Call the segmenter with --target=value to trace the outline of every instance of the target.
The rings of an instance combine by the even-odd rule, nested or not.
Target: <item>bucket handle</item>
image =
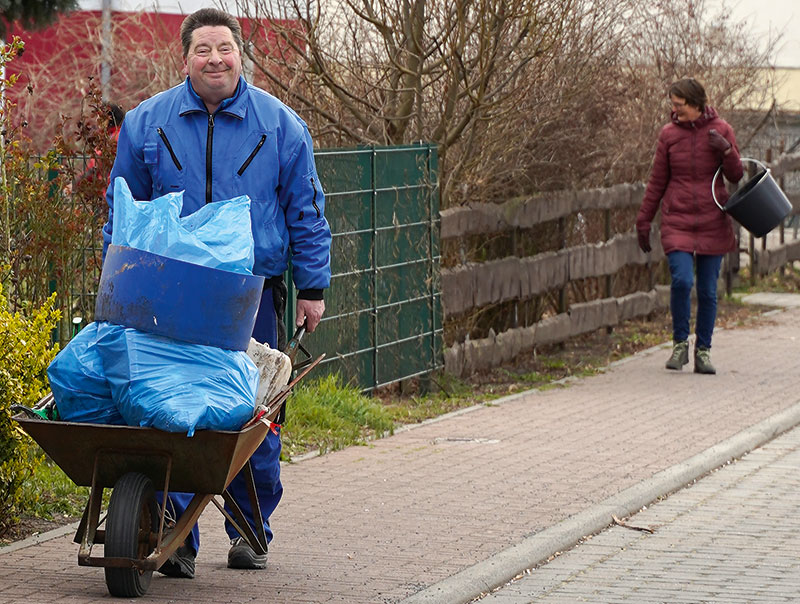
[[[720,173],[722,169],[722,165],[720,165],[715,174],[712,180],[711,189],[713,199],[715,203],[721,211],[725,211],[723,207],[719,203],[716,197],[715,192],[715,184],[716,180]],[[757,164],[762,168],[768,173],[770,172],[770,168],[758,160],[755,159],[742,157],[740,160],[741,162],[748,161]]]

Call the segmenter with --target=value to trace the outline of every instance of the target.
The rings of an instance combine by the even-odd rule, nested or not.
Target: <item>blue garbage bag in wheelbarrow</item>
[[[67,421],[119,425],[126,424],[113,399],[109,382],[106,378],[103,361],[97,348],[97,323],[90,323],[77,334],[72,339],[50,364],[47,371],[52,392],[57,403],[60,418]]]
[[[118,410],[128,425],[153,427],[172,432],[185,432],[190,436],[198,429],[237,430],[253,416],[255,396],[259,378],[257,369],[246,353],[197,344],[179,343],[169,338],[101,321],[97,328],[97,348],[102,359],[106,378]]]

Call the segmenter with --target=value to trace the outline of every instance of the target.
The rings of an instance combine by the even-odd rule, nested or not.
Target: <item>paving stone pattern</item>
[[[652,528],[655,532],[650,534],[616,526],[586,541],[500,590],[480,600],[480,604],[547,604],[588,602],[649,604],[654,603],[776,604],[800,601],[800,427],[795,429],[625,521],[630,526]]]
[[[566,387],[519,395],[361,446],[284,466],[285,497],[271,521],[276,536],[270,548],[269,567],[265,572],[232,571],[224,567],[228,546],[220,514],[211,505],[201,518],[202,543],[194,581],[155,577],[144,602],[218,602],[367,603],[396,602],[497,553],[550,526],[680,462],[797,403],[797,387],[800,308],[777,313],[765,325],[716,332],[712,357],[720,373],[710,376],[664,370],[667,348],[638,355],[600,375],[577,381]],[[0,554],[0,603],[15,602],[58,604],[108,601],[102,570],[76,566],[77,548],[70,535]],[[306,343],[313,351],[313,337]]]

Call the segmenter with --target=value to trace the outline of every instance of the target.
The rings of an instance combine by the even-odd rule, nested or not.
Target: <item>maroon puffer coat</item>
[[[649,233],[652,221],[661,202],[661,240],[665,254],[675,250],[719,256],[735,249],[735,240],[730,217],[719,209],[712,198],[711,185],[716,170],[722,163],[724,176],[734,184],[742,178],[743,171],[733,129],[727,122],[720,118],[712,107],[706,107],[702,115],[696,120],[689,122],[679,122],[673,112],[671,123],[664,126],[660,132],[655,158],[643,201],[637,216],[636,225],[638,231]],[[709,146],[709,132],[713,128],[733,144],[730,151],[726,156]],[[723,207],[729,197],[720,176],[714,186],[717,199]]]

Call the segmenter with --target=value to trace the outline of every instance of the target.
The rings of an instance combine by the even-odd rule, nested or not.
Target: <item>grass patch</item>
[[[750,267],[742,267],[740,270],[739,283],[734,291],[740,294],[747,294],[763,292],[780,293],[800,293],[800,270],[793,264],[787,264],[784,268],[783,274],[777,271],[764,276],[756,277],[754,284],[750,284]]]
[[[384,407],[373,399],[360,393],[357,389],[343,384],[338,375],[330,375],[317,380],[312,380],[295,388],[287,407],[287,420],[282,431],[283,451],[286,459],[316,449],[322,452],[341,449],[354,444],[364,444],[369,438],[393,433],[394,422],[392,417]]]
[[[26,513],[35,517],[45,520],[55,520],[78,517],[82,514],[89,495],[89,489],[85,487],[77,487],[64,473],[59,467],[47,457],[37,468],[33,476],[25,483],[21,495]]]

